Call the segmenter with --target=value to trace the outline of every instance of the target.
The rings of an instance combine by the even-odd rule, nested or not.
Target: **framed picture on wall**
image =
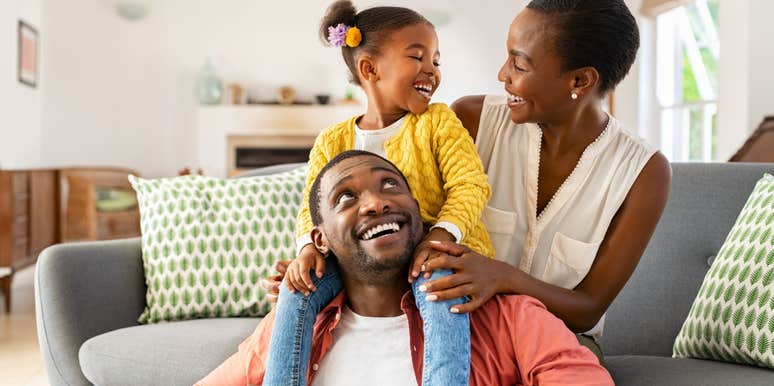
[[[22,20],[19,20],[18,27],[18,78],[20,82],[31,87],[36,87],[38,82],[38,33],[36,29]]]

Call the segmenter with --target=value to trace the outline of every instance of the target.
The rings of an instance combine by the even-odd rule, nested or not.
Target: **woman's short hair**
[[[599,92],[604,93],[613,89],[627,74],[634,62],[639,45],[639,31],[634,17],[623,0],[531,0],[527,8],[545,15],[551,19],[549,29],[553,35],[554,51],[563,59],[563,72],[585,67],[593,67],[600,73]]]

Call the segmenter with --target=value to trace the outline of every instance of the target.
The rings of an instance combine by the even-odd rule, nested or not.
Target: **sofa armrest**
[[[60,244],[45,249],[38,258],[35,277],[35,300],[38,337],[50,384],[89,385],[88,381],[82,374],[78,358],[78,351],[83,342],[102,333],[138,324],[137,319],[145,307],[145,297],[146,289],[143,271],[140,238],[95,242]]]

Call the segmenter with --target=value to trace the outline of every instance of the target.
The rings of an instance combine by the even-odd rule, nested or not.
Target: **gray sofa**
[[[255,327],[259,318],[210,319],[142,326],[135,322],[144,307],[145,292],[139,238],[116,241],[58,245],[45,250],[39,258],[35,281],[37,320],[40,344],[51,385],[111,384],[116,385],[189,385],[206,374],[236,350],[237,346]],[[754,184],[765,172],[774,173],[774,164],[674,164],[671,196],[661,221],[635,273],[608,311],[603,346],[606,356],[606,365],[618,385],[774,385],[774,370],[704,360],[671,358],[672,344],[688,312],[712,257],[718,251]],[[284,166],[267,170],[271,172],[282,170]]]

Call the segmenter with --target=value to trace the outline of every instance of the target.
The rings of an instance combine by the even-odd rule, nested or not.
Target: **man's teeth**
[[[393,231],[389,233],[400,231],[400,227],[398,224],[393,222],[394,223],[382,224],[370,229],[363,234],[362,239],[365,240],[369,240],[381,232],[388,230]]]
[[[523,102],[524,100],[523,98],[510,94],[509,93],[508,98],[509,102],[516,103]]]

